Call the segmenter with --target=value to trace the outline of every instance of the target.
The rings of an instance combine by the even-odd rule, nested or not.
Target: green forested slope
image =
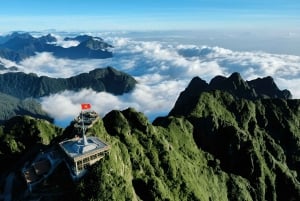
[[[6,94],[0,93],[0,124],[2,124],[7,120],[17,115],[29,115],[33,117],[46,119],[52,122],[53,120],[52,118],[47,115],[45,111],[42,110],[41,106],[36,100],[29,98],[22,100]]]
[[[63,130],[57,127],[51,123],[45,120],[41,119],[36,119],[29,116],[15,116],[4,123],[0,128],[0,164],[1,162],[0,171],[0,188],[2,184],[2,182],[6,180],[2,178],[9,172],[12,171],[20,174],[23,165],[28,162],[35,157],[37,153],[41,152],[44,148],[47,149],[47,146],[50,145],[52,140],[58,136],[62,135]],[[21,180],[23,181],[22,177],[20,176]]]
[[[110,155],[93,167],[89,175],[81,181],[78,190],[82,200],[241,200],[300,200],[299,172],[300,154],[300,100],[294,100],[267,98],[269,99],[245,99],[229,92],[214,89],[198,93],[183,93],[168,117],[160,117],[150,124],[144,115],[131,109],[120,111],[113,111],[104,117],[103,124],[108,133],[103,132],[103,127],[101,122],[93,128],[93,132],[109,142],[112,146]],[[184,111],[178,104],[188,107]],[[189,86],[186,91],[190,90]]]
[[[63,131],[61,128],[59,128],[47,121],[42,119],[36,119],[29,116],[16,116],[5,122],[3,126],[0,127],[0,142],[1,144],[0,149],[0,153],[10,156],[16,154],[20,154],[24,153],[32,148],[37,144],[49,145],[54,138],[61,135]]]
[[[300,168],[300,101],[273,97],[252,99],[242,98],[236,93],[224,90],[212,89],[199,92],[197,86],[200,82],[192,82],[180,96],[173,109],[168,116],[158,118],[151,124],[142,113],[130,108],[122,111],[114,110],[107,114],[103,119],[99,119],[87,132],[88,135],[96,135],[111,145],[110,154],[89,168],[88,174],[81,180],[76,183],[70,199],[85,200],[182,200],[221,201],[248,200],[295,201],[300,200]],[[62,135],[56,135],[61,139],[72,136],[74,128],[71,124]],[[61,186],[67,181],[62,179],[56,179],[57,183]],[[62,200],[66,200],[68,193],[66,191]],[[50,141],[55,135],[47,135]],[[23,143],[23,140],[15,142]],[[50,129],[51,133],[56,130]]]
[[[299,135],[295,135],[295,141],[289,142],[297,147],[291,155],[282,144],[276,143],[276,139],[257,126],[254,133],[247,131],[243,126],[239,127],[238,120],[232,116],[228,117],[225,108],[219,108],[219,114],[212,114],[211,117],[203,116],[203,118],[216,119],[203,127],[203,131],[199,130],[202,124],[185,117],[169,117],[157,119],[154,125],[150,124],[142,114],[130,109],[123,111],[113,111],[102,120],[109,134],[104,133],[101,121],[92,130],[111,144],[112,148],[109,156],[93,167],[89,175],[82,180],[78,188],[82,200],[298,200],[300,196],[300,186],[297,179],[297,167],[299,167]],[[206,137],[199,137],[200,133]]]

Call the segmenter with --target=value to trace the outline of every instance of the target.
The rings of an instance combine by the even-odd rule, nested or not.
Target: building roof
[[[86,141],[85,142],[84,138],[75,138],[61,142],[60,145],[63,149],[66,154],[73,158],[95,151],[101,150],[105,151],[105,150],[109,149],[109,145],[108,145],[96,137],[86,137]]]

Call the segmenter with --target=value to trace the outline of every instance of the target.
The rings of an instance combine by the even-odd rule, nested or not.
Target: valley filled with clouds
[[[50,53],[39,53],[32,57],[26,59],[17,64],[4,59],[0,59],[1,63],[6,67],[17,66],[19,70],[28,73],[35,73],[39,75],[54,77],[69,77],[98,68],[110,66],[134,76],[138,83],[133,91],[127,94],[120,96],[115,96],[104,92],[98,93],[89,89],[85,89],[78,92],[66,91],[62,93],[41,98],[40,101],[45,111],[58,120],[70,119],[77,115],[80,109],[79,104],[83,102],[88,102],[92,104],[92,108],[102,116],[114,109],[124,109],[128,107],[133,107],[137,110],[146,114],[150,120],[160,115],[167,115],[173,106],[181,91],[183,91],[193,77],[198,76],[208,82],[216,75],[222,75],[227,76],[234,72],[239,72],[245,80],[250,80],[259,77],[272,76],[280,89],[289,89],[292,93],[294,98],[300,98],[300,91],[297,89],[300,84],[300,56],[274,53],[269,53],[265,51],[239,51],[207,44],[199,45],[187,40],[183,42],[170,38],[163,40],[159,39],[135,38],[134,35],[127,34],[103,33],[93,33],[94,35],[102,37],[104,40],[114,46],[113,50],[114,58],[104,59],[80,59],[76,60],[56,58]],[[55,36],[58,40],[57,44],[66,47],[75,46],[79,43],[75,41],[62,41],[63,36],[57,33]]]

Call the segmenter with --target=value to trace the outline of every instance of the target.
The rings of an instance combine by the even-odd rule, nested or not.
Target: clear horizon
[[[31,31],[53,29],[64,31],[113,30],[175,30],[205,30],[209,29],[232,30],[249,30],[282,31],[294,32],[299,31],[300,15],[298,11],[300,10],[300,2],[295,0],[290,0],[286,1],[280,0],[266,0],[262,1],[256,0],[249,1],[243,0],[233,0],[225,2],[221,0],[187,0],[183,1],[175,0],[166,0],[162,1],[154,0],[146,0],[142,1],[132,0],[124,1],[118,0],[104,1],[88,0],[90,1],[68,0],[59,0],[47,1],[29,0],[25,1],[19,0],[1,1],[0,26],[1,24],[0,32],[5,32],[17,30]]]

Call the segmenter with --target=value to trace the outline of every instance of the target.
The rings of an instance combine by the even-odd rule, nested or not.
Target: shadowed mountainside
[[[192,109],[196,107],[196,106],[199,101],[199,97],[202,93],[207,92],[212,92],[217,90],[224,91],[239,99],[255,100],[260,99],[277,98],[288,99],[292,98],[291,93],[287,90],[279,90],[272,77],[268,77],[262,78],[258,78],[254,80],[248,81],[243,80],[239,73],[234,73],[227,78],[222,76],[217,76],[211,80],[209,84],[205,81],[198,77],[194,77],[191,81],[186,89],[180,95],[173,109],[171,110],[170,115],[174,115],[179,114],[181,115],[190,113]]]
[[[6,119],[7,120],[17,115],[28,115],[36,118],[40,118],[45,119],[53,123],[53,119],[47,115],[47,113],[42,110],[41,106],[36,100],[29,98],[23,100],[1,93],[0,94],[0,125],[4,123]]]
[[[77,91],[86,88],[90,88],[98,92],[105,91],[113,94],[118,95],[128,92],[134,88],[136,83],[135,79],[129,75],[116,70],[110,66],[106,68],[93,70],[88,73],[83,73],[79,75],[73,77],[67,78],[52,78],[44,76],[39,77],[35,74],[26,74],[21,72],[0,74],[0,92],[16,97],[23,99],[30,97],[40,97],[61,92],[65,90],[70,90]]]

